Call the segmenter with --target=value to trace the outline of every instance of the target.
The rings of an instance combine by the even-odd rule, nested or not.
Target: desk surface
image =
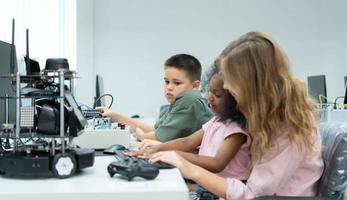
[[[111,179],[106,169],[108,164],[113,160],[113,156],[97,156],[93,167],[84,169],[79,173],[67,179],[47,178],[35,178],[27,179],[12,178],[0,176],[0,199],[31,200],[62,200],[67,199],[72,200],[76,199],[85,200],[106,200],[110,199],[114,200],[119,199],[125,200],[129,199],[134,200],[143,200],[147,199],[156,200],[182,200],[188,200],[188,190],[178,169],[161,170],[157,178],[153,180],[147,180],[136,177],[130,182],[116,175]]]

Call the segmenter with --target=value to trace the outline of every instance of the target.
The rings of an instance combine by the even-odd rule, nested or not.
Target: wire
[[[110,94],[105,94],[101,96],[96,99],[95,100],[93,106],[94,110],[95,109],[97,102],[101,100],[101,98],[106,97],[104,96],[109,96],[111,98],[111,102],[109,106],[108,107],[108,108],[112,108],[111,107],[113,103],[113,96]]]
[[[94,109],[89,106],[85,104],[78,102],[78,103],[82,110],[83,110],[82,107],[84,107],[88,110]]]

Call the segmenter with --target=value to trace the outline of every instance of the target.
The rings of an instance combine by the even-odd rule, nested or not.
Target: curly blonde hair
[[[287,133],[289,140],[301,150],[307,148],[313,151],[316,149],[315,144],[317,133],[314,105],[308,96],[305,84],[293,76],[289,69],[288,59],[282,49],[272,40],[267,35],[257,32],[249,32],[227,46],[221,54],[218,59],[221,63],[222,71],[226,83],[233,87],[237,91],[234,95],[239,106],[240,111],[245,115],[247,122],[246,126],[252,137],[251,153],[253,165],[260,160],[266,151],[273,147],[276,139],[280,134]]]

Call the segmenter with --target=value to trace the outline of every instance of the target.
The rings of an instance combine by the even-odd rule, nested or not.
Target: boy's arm
[[[180,155],[187,160],[212,172],[217,173],[223,170],[233,158],[239,150],[242,145],[246,140],[246,136],[244,134],[240,133],[236,133],[231,135],[226,138],[214,157],[204,156],[200,156],[195,154],[184,152],[176,152]]]
[[[97,107],[96,110],[100,111],[104,117],[110,117],[114,120],[120,123],[129,125],[134,131],[137,128],[141,128],[145,132],[149,132],[154,130],[154,126],[152,126],[141,121],[133,118],[128,117],[122,114],[117,112],[113,112],[108,109],[109,108],[103,107]]]
[[[153,131],[155,130],[153,125],[148,125],[150,124],[145,123],[140,120],[128,117],[120,113],[114,112],[113,113],[112,119],[114,119],[118,122],[123,124],[127,124],[128,125],[134,130],[137,128],[139,128],[143,130],[144,132],[148,132]]]

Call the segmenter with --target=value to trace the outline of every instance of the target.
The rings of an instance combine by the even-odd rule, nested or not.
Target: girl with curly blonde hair
[[[252,138],[251,151],[251,174],[246,184],[236,179],[220,177],[186,161],[173,152],[160,152],[152,156],[151,160],[154,162],[160,160],[177,166],[185,177],[193,180],[211,192],[222,198],[240,200],[266,195],[297,196],[316,196],[315,186],[321,176],[324,167],[321,155],[320,137],[313,104],[307,94],[305,85],[291,74],[287,57],[278,44],[265,34],[257,32],[249,32],[227,46],[217,59],[221,66],[224,79],[224,86],[235,98],[240,111],[244,114],[247,122],[246,127]]]

